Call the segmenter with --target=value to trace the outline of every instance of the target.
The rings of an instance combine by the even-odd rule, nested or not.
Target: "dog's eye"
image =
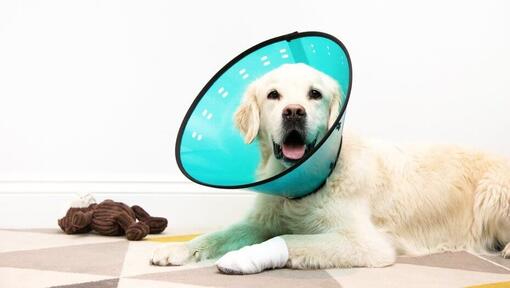
[[[315,89],[311,89],[309,92],[309,95],[308,95],[310,99],[321,99],[322,97],[322,96],[321,92]]]
[[[280,95],[277,90],[272,90],[267,94],[267,98],[270,99],[274,99],[276,100],[280,99]]]

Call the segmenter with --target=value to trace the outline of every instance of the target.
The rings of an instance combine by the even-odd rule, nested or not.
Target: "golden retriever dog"
[[[155,250],[151,260],[154,265],[181,265],[210,258],[219,258],[216,264],[220,272],[232,274],[249,274],[282,267],[302,269],[345,267],[383,267],[393,264],[397,255],[415,256],[448,251],[466,250],[478,253],[493,253],[501,251],[503,257],[510,257],[510,166],[508,161],[500,157],[454,146],[400,145],[367,139],[345,132],[338,163],[324,186],[314,193],[299,199],[290,199],[278,196],[259,194],[253,208],[242,221],[224,230],[200,236],[189,242],[162,246]],[[339,86],[332,78],[304,64],[286,64],[268,73],[250,85],[236,114],[234,121],[248,144],[257,137],[263,158],[258,170],[258,177],[262,179],[281,172],[305,155],[307,151],[321,139],[337,117],[341,100]]]

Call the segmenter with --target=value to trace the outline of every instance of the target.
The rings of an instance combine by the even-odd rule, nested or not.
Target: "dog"
[[[219,258],[216,264],[221,272],[229,274],[249,274],[282,267],[302,269],[353,267],[384,267],[394,264],[397,255],[416,256],[449,251],[467,250],[476,253],[501,253],[504,258],[510,258],[510,162],[502,157],[455,146],[439,145],[401,145],[365,138],[346,130],[337,165],[323,187],[316,192],[299,199],[261,194],[257,195],[254,207],[243,220],[224,230],[200,236],[187,243],[177,243],[160,247],[155,250],[151,260],[153,265],[179,265],[211,258]],[[258,137],[262,158],[257,174],[260,180],[279,173],[300,159],[320,140],[335,121],[342,103],[341,90],[337,82],[328,76],[304,64],[286,64],[268,73],[250,85],[233,119],[248,144]]]

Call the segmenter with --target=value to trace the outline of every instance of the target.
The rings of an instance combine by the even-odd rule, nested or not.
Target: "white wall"
[[[251,46],[268,38],[295,31],[319,30],[335,35],[345,43],[351,54],[354,71],[354,80],[346,126],[367,135],[397,140],[454,142],[483,148],[510,155],[510,1],[291,1],[69,1],[24,1],[2,0],[0,4],[0,202],[13,203],[0,209],[0,227],[52,226],[72,192],[92,191],[98,195],[146,205],[148,209],[178,220],[173,227],[195,229],[215,227],[240,216],[252,200],[252,194],[236,191],[214,191],[191,184],[179,173],[172,153],[178,126],[192,100],[209,78],[230,59]],[[35,210],[28,218],[20,210],[22,203],[28,203]],[[205,209],[215,203],[216,209]]]

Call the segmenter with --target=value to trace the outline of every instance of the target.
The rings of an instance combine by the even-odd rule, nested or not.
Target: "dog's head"
[[[339,115],[340,101],[340,89],[338,84],[334,79],[315,69],[304,64],[285,64],[259,78],[249,85],[245,93],[243,101],[235,114],[234,120],[236,125],[243,135],[246,143],[250,143],[258,136],[262,146],[272,150],[272,156],[281,161],[284,166],[288,167],[303,157],[322,138]]]

